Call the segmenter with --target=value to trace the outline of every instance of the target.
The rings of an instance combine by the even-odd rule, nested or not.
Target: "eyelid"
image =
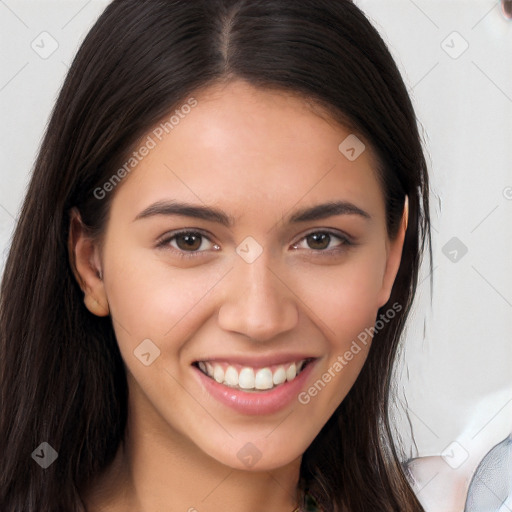
[[[333,249],[317,250],[310,249],[311,252],[319,254],[324,253],[328,254],[333,251],[339,250],[339,247],[356,245],[355,241],[352,237],[345,233],[341,232],[337,230],[317,228],[310,231],[302,235],[300,239],[296,242],[292,244],[292,248],[296,246],[308,237],[314,234],[327,234],[336,238],[342,242],[340,245]]]
[[[344,240],[351,242],[355,242],[354,238],[348,234],[340,230],[335,229],[331,228],[313,228],[301,236],[300,240],[309,236],[313,234],[322,233],[332,235]]]
[[[167,232],[159,238],[156,243],[156,248],[168,250],[184,257],[193,257],[209,251],[205,250],[199,251],[184,251],[171,246],[170,242],[180,235],[197,235],[204,239],[207,239],[215,247],[220,247],[212,239],[212,235],[201,229],[191,228]]]
[[[188,251],[184,251],[171,246],[170,242],[180,235],[197,235],[207,240],[216,247],[220,248],[218,244],[212,240],[213,236],[205,230],[194,228],[187,228],[169,232],[161,236],[156,243],[156,248],[168,250],[177,254],[181,257],[196,257],[210,250]],[[344,248],[357,244],[352,237],[345,233],[336,230],[325,228],[315,228],[302,235],[298,240],[291,245],[295,250],[297,245],[311,235],[316,234],[327,234],[340,240],[341,244],[332,249],[318,250],[310,249],[308,250],[316,255],[327,255],[338,252]]]

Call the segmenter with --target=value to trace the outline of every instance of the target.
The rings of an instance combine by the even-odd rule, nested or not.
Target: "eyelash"
[[[356,244],[345,235],[328,230],[315,230],[317,231],[312,231],[303,236],[298,242],[292,245],[294,247],[298,246],[302,241],[315,234],[326,234],[339,240],[341,244],[333,249],[316,250],[312,249],[311,250],[316,256],[323,257],[333,257],[337,256],[348,248]],[[208,251],[185,251],[173,247],[169,245],[171,241],[182,235],[190,235],[207,239],[212,243],[208,235],[199,231],[189,230],[183,230],[171,234],[157,243],[157,248],[168,250],[170,250],[182,258],[195,258],[201,256],[201,254]]]

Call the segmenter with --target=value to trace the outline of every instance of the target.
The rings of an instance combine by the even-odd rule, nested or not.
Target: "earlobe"
[[[88,235],[81,219],[80,214],[76,207],[70,211],[70,222],[68,244],[69,261],[74,275],[84,294],[84,302],[88,310],[97,316],[107,316],[109,313],[109,306],[103,282],[101,263],[98,252],[98,248],[93,239]]]
[[[84,299],[84,303],[89,311],[95,315],[100,317],[109,316],[109,307],[108,302],[104,303],[99,302],[91,295],[86,293]]]

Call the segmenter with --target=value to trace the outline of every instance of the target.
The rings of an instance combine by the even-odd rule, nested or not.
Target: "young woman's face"
[[[88,278],[92,295],[108,300],[119,347],[127,369],[130,392],[130,414],[141,416],[149,433],[208,455],[234,469],[269,470],[294,461],[304,452],[350,390],[365,361],[370,345],[369,328],[374,326],[378,310],[388,299],[400,261],[405,223],[395,241],[387,239],[384,199],[374,168],[375,162],[368,146],[364,152],[356,139],[347,139],[351,133],[314,113],[302,100],[276,92],[259,90],[239,81],[197,93],[192,109],[184,108],[169,134],[157,129],[142,140],[151,150],[115,190],[104,245],[96,260],[103,271],[103,280]]]

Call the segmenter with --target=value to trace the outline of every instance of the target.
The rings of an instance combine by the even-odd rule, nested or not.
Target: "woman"
[[[83,42],[60,94],[39,155],[7,261],[2,283],[0,313],[2,418],[0,428],[3,458],[0,491],[1,511],[202,511],[226,510],[421,511],[394,447],[388,409],[393,363],[416,288],[419,263],[430,237],[427,171],[411,101],[386,45],[359,9],[348,0],[143,0],[114,0]]]

